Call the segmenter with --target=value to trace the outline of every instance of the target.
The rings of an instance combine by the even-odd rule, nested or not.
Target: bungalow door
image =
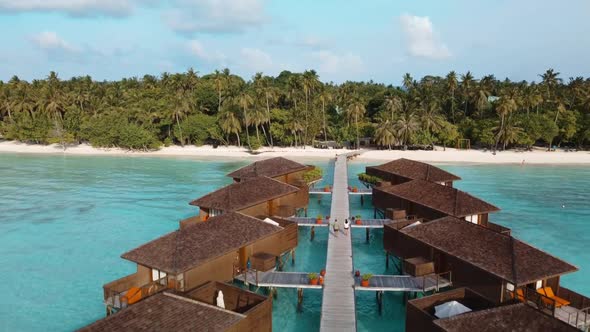
[[[437,273],[441,273],[446,272],[447,269],[446,264],[446,259],[445,255],[439,252],[435,251],[434,254],[433,261],[435,265],[435,272]]]

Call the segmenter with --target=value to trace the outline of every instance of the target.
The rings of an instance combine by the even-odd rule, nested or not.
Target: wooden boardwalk
[[[326,273],[324,284],[320,331],[356,331],[356,322],[355,301],[351,236],[345,236],[341,231],[337,236],[330,231],[328,243]],[[347,179],[347,155],[341,155],[336,158],[334,169],[334,178],[330,217],[338,220],[340,224],[349,216],[349,203]]]
[[[438,277],[436,275],[432,275],[420,277],[416,277],[405,275],[375,275],[370,280],[369,287],[364,287],[360,286],[360,278],[356,278],[355,289],[361,291],[386,291],[409,292],[420,292],[436,290],[451,286],[451,282],[449,280]]]
[[[319,285],[309,285],[308,273],[302,272],[281,272],[271,271],[267,272],[249,271],[247,273],[241,274],[235,277],[235,279],[246,283],[255,285],[259,287],[286,288],[296,288],[301,289],[303,288],[320,289],[323,287]]]

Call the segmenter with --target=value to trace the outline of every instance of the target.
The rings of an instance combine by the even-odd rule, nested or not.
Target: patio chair
[[[550,299],[554,301],[555,301],[555,307],[560,308],[558,307],[565,306],[566,306],[570,304],[570,302],[566,300],[555,295],[551,287],[544,287],[537,290],[538,293],[545,296]],[[547,303],[546,298],[542,300]]]

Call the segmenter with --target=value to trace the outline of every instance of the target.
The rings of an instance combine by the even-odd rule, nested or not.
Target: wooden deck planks
[[[328,243],[326,273],[324,284],[320,331],[356,331],[356,319],[352,253],[352,244],[350,235],[346,236],[342,232],[336,235],[330,231]],[[347,155],[339,155],[336,160],[334,168],[334,177],[330,217],[339,221],[341,232],[342,230],[343,220],[349,216],[349,204],[347,174]]]
[[[291,288],[305,288],[320,289],[323,287],[319,285],[310,285],[308,279],[306,272],[278,272],[274,271],[266,272],[259,272],[257,277],[255,271],[248,271],[246,275],[242,274],[235,277],[235,279],[255,285],[259,287]]]

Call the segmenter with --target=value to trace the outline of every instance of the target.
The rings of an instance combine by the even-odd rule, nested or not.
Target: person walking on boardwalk
[[[339,220],[335,219],[333,227],[334,231],[334,235],[337,236],[338,236],[339,227],[338,222],[338,221]]]
[[[349,232],[350,223],[348,219],[345,219],[344,224],[344,232],[347,237]]]

